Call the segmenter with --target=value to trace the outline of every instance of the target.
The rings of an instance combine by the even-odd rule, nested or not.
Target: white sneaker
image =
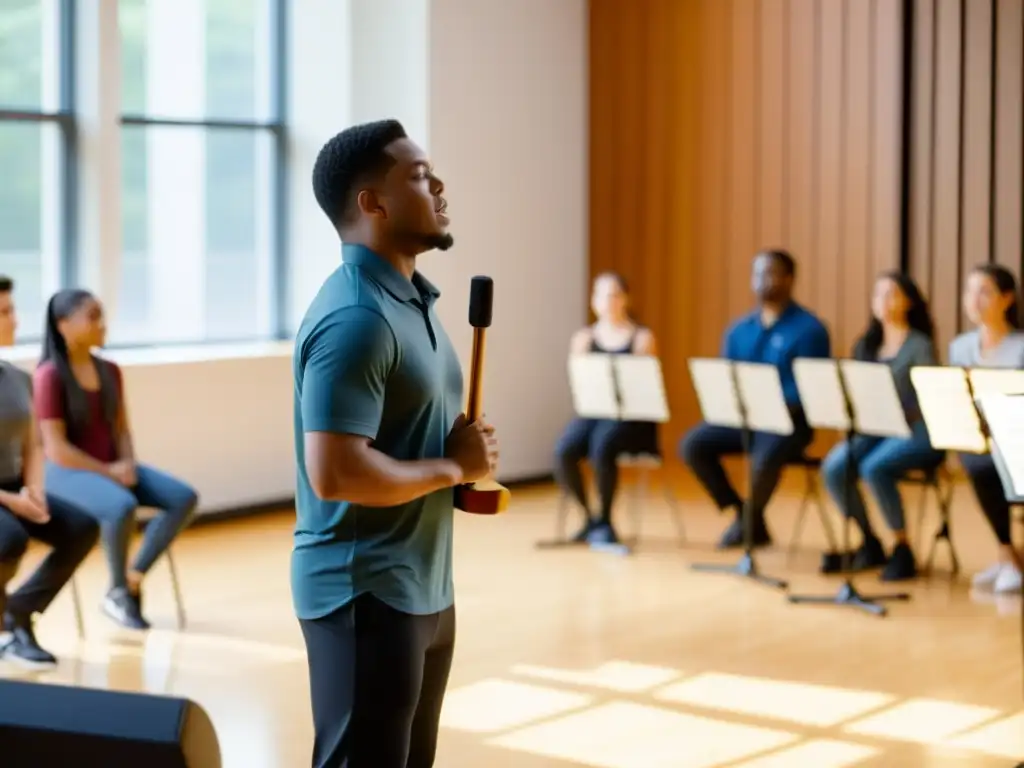
[[[1012,565],[1004,565],[998,577],[993,585],[993,591],[997,594],[1007,594],[1020,592],[1022,588],[1022,572]]]
[[[978,589],[993,589],[995,584],[998,580],[1006,565],[1000,562],[993,565],[973,577],[973,586]]]

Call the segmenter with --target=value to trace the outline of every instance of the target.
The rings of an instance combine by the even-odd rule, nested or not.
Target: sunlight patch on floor
[[[679,670],[645,665],[624,661],[613,660],[589,670],[570,670],[528,665],[515,665],[511,671],[515,675],[622,693],[642,693],[675,680],[683,674]]]
[[[932,699],[911,699],[898,704],[884,711],[847,725],[844,729],[847,733],[899,741],[936,745],[942,744],[954,737],[997,717],[1003,713],[995,709]]]
[[[441,718],[441,726],[452,729],[481,733],[492,733],[522,726],[535,721],[561,714],[590,705],[593,697],[577,693],[497,679],[488,679],[450,692],[446,695]]]
[[[880,754],[880,750],[860,744],[824,739],[803,742],[791,747],[735,765],[734,768],[852,768]]]

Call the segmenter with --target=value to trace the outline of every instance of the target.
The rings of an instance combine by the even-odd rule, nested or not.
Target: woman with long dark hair
[[[625,452],[658,453],[657,429],[654,423],[575,418],[565,429],[555,448],[555,475],[560,486],[572,495],[584,512],[585,522],[573,540],[578,543],[617,544],[618,540],[611,518],[618,477],[617,458]],[[594,353],[654,355],[656,350],[655,338],[650,330],[636,322],[630,312],[628,284],[618,273],[607,272],[595,277],[590,304],[597,321],[576,332],[570,343],[570,354]],[[595,513],[589,503],[580,470],[580,463],[588,458],[595,476],[599,498],[599,506]]]
[[[43,480],[43,458],[37,444],[30,375],[9,362],[0,360],[0,623],[0,658],[18,665],[34,669],[48,668],[56,664],[56,658],[36,641],[33,624],[34,618],[46,610],[92,548],[98,537],[98,526],[92,518],[45,492]],[[0,275],[0,348],[13,344],[16,322],[12,280]],[[47,556],[13,593],[7,594],[7,585],[15,575],[31,539],[41,541],[51,548]]]
[[[141,630],[150,627],[141,610],[141,586],[145,575],[188,522],[197,504],[197,494],[188,485],[150,466],[136,463],[126,412],[121,371],[117,365],[92,353],[105,343],[106,330],[102,306],[92,294],[82,289],[64,289],[53,296],[48,304],[42,359],[34,374],[36,408],[46,457],[46,484],[48,492],[77,507],[99,521],[112,583],[103,603],[103,612],[124,627]],[[160,514],[147,526],[144,538],[132,566],[128,568],[128,550],[137,506],[154,507]]]
[[[886,363],[890,366],[912,434],[909,438],[886,438],[857,435],[852,442],[839,443],[824,460],[822,470],[829,494],[845,515],[852,518],[862,531],[862,544],[853,557],[853,568],[858,571],[883,566],[881,578],[889,582],[916,577],[916,563],[906,530],[904,510],[898,484],[908,471],[936,469],[943,461],[944,453],[932,448],[910,378],[910,370],[916,366],[935,365],[937,360],[934,341],[934,327],[928,306],[916,284],[907,276],[898,272],[886,272],[876,279],[872,299],[872,318],[867,329],[855,345],[853,356],[859,360]],[[847,488],[847,462],[852,453],[859,477],[874,497],[894,536],[895,544],[888,558],[869,521],[860,487]]]
[[[949,364],[969,368],[1024,368],[1024,333],[1019,332],[1020,322],[1017,283],[1013,275],[1005,268],[994,264],[983,264],[974,268],[968,276],[962,300],[965,313],[975,328],[956,337],[950,344]],[[974,577],[975,588],[1003,594],[1021,591],[1024,556],[1013,548],[1011,534],[1011,511],[991,455],[960,453],[958,458],[971,483],[980,506],[993,530],[999,545],[998,561]]]

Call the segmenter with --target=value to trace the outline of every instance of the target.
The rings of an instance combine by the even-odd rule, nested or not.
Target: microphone
[[[482,415],[483,391],[483,371],[486,342],[486,329],[490,327],[492,320],[493,296],[493,280],[486,276],[477,276],[472,278],[470,291],[469,322],[473,329],[473,335],[466,414],[467,421],[471,423],[478,421]],[[469,484],[460,485],[455,490],[455,508],[473,514],[492,515],[504,512],[508,507],[511,497],[509,490],[492,480],[488,479]]]

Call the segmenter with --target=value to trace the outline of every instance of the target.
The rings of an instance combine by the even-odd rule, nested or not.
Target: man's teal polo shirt
[[[453,489],[445,489],[396,507],[385,508],[322,500],[314,493],[305,469],[304,432],[354,433],[372,439],[374,448],[399,461],[443,458],[446,438],[463,405],[463,376],[458,357],[434,310],[439,291],[417,272],[411,281],[365,246],[344,245],[342,265],[328,277],[309,308],[297,334],[294,357],[294,434],[297,465],[297,513],[291,571],[294,606],[299,619],[316,619],[334,611],[367,592],[399,611],[422,616],[442,611],[453,605],[452,550]]]

